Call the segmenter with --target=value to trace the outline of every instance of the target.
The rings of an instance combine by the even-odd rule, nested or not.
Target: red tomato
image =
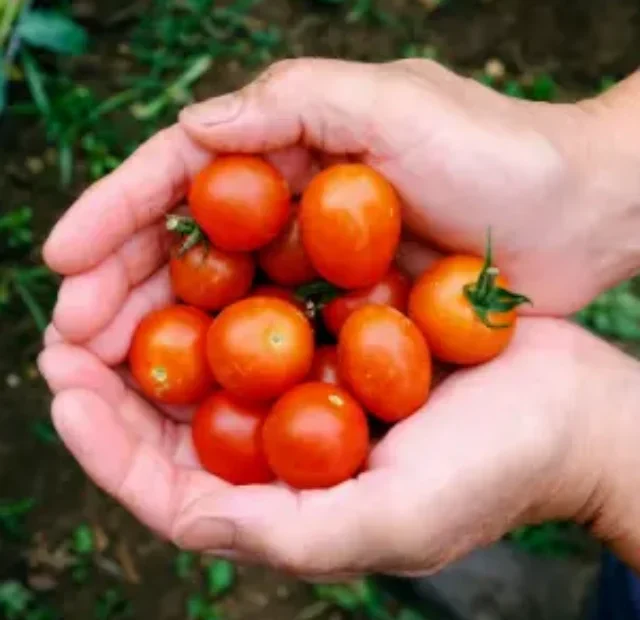
[[[229,155],[218,157],[194,178],[188,198],[189,205],[194,218],[215,246],[228,251],[250,251],[260,248],[274,239],[286,224],[290,214],[290,194],[287,182],[277,169],[263,159],[252,155]]]
[[[368,304],[379,304],[394,307],[402,313],[406,313],[411,286],[409,278],[393,265],[383,279],[369,288],[353,291],[340,297],[335,298],[323,307],[322,312],[323,321],[331,334],[337,336],[343,324],[353,311]]]
[[[152,312],[141,321],[134,334],[129,356],[130,369],[133,376],[145,395],[157,401],[169,404],[190,404],[198,402],[213,388],[214,382],[206,360],[206,336],[211,323],[211,318],[199,310],[187,306],[174,305]]]
[[[340,385],[338,366],[338,359],[337,348],[332,345],[326,345],[316,349],[311,370],[308,377],[309,380],[321,382],[334,385]]]
[[[251,288],[255,271],[255,261],[249,253],[235,253],[223,251],[202,242],[180,256],[175,252],[170,261],[170,273],[172,288],[177,297],[191,305],[209,311],[217,311],[229,304],[244,297]]]
[[[395,190],[381,175],[366,165],[348,163],[331,166],[314,177],[304,193],[300,213],[303,242],[312,264],[322,277],[339,287],[349,289],[370,287],[382,279],[392,263],[400,239],[401,223],[401,206]]]
[[[378,305],[367,305],[353,312],[344,325],[339,336],[338,353],[340,377],[353,394],[370,413],[387,422],[394,422],[405,418],[413,413],[426,402],[430,389],[432,370],[430,353],[424,338],[414,323],[394,308]]]
[[[268,407],[257,404],[249,404],[224,391],[219,391],[210,396],[199,406],[192,420],[192,434],[195,450],[202,465],[209,472],[231,483],[238,485],[269,483],[274,477],[267,463],[262,446],[261,433],[263,422],[268,412]]]
[[[290,220],[284,231],[272,242],[261,250],[258,257],[259,264],[270,280],[284,286],[295,287],[312,281],[319,276],[310,261],[302,242],[300,231],[299,219],[296,214]]]
[[[304,302],[296,297],[294,290],[280,286],[267,284],[257,286],[252,292],[250,296],[257,297],[272,297],[286,301],[294,305],[302,312],[306,312],[306,307]]]
[[[282,396],[273,407],[263,426],[263,443],[266,456],[271,468],[279,478],[292,487],[299,489],[326,488],[339,484],[354,475],[364,463],[368,454],[369,434],[366,416],[358,403],[344,389],[317,382],[300,384]]]
[[[266,401],[276,398],[305,378],[311,367],[314,348],[314,335],[309,322],[302,312],[290,303],[271,297],[249,297],[225,308],[214,321],[207,336],[208,359],[215,378],[224,388],[241,398],[256,401]]]
[[[529,300],[507,291],[508,282],[494,270],[486,275],[492,281],[484,287],[477,284],[486,265],[483,259],[473,256],[455,255],[441,259],[435,263],[416,281],[410,296],[409,315],[425,336],[435,357],[445,362],[467,365],[482,363],[494,358],[507,347],[513,336],[516,324],[516,306]],[[505,291],[511,302],[504,306],[504,300],[492,296],[491,290],[495,293],[497,288]]]

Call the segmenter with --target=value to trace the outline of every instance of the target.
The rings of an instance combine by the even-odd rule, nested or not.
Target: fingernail
[[[234,524],[228,520],[217,518],[199,518],[189,523],[183,527],[178,527],[178,532],[175,538],[176,544],[183,549],[197,551],[210,550],[214,549],[220,551],[230,550],[234,542],[236,529]]]
[[[235,119],[240,113],[242,105],[242,96],[238,93],[231,93],[200,103],[192,105],[183,109],[180,114],[180,121],[188,124],[204,126],[209,126],[229,122]]]

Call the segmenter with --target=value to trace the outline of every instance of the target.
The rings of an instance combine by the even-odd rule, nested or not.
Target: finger
[[[439,252],[425,245],[424,242],[418,241],[409,235],[405,235],[398,248],[396,256],[396,261],[399,267],[412,278],[418,278],[431,264],[442,256]]]
[[[45,330],[43,338],[43,342],[46,347],[63,342],[63,338],[53,324],[49,324]]]
[[[302,193],[317,170],[317,165],[310,151],[305,147],[297,145],[273,151],[267,154],[266,157],[283,175],[287,179],[292,194],[296,195]]]
[[[380,79],[381,74],[377,65],[318,59],[285,60],[276,64],[254,82],[240,91],[185,108],[180,115],[180,123],[193,138],[209,148],[227,151],[263,152],[300,143],[328,153],[363,153],[375,148],[378,138],[376,116],[381,110],[378,99],[386,92],[386,85]]]
[[[123,244],[135,233],[154,223],[183,196],[190,180],[211,158],[211,154],[191,140],[180,126],[175,125],[158,133],[134,153],[122,166],[86,191],[57,224],[43,248],[44,259],[52,270],[67,275],[79,273],[97,265]]]
[[[56,306],[53,315],[53,323],[63,338],[69,342],[83,342],[104,328],[111,322],[126,299],[129,291],[156,271],[167,259],[171,238],[163,222],[148,227],[135,234],[114,253],[94,268],[83,273],[65,278],[60,289]]]

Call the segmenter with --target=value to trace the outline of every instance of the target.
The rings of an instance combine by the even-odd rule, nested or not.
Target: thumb
[[[254,152],[274,150],[300,143],[326,153],[358,154],[375,149],[376,135],[374,121],[381,113],[380,99],[388,91],[385,87],[388,74],[379,65],[320,59],[296,59],[278,62],[242,90],[187,107],[180,114],[180,123],[194,140],[215,151],[238,152]]]

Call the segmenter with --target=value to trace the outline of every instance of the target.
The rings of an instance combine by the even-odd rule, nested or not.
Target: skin
[[[269,412],[269,408],[265,405],[251,404],[240,400],[225,391],[218,391],[202,403],[195,412],[192,423],[192,435],[194,448],[201,464],[207,471],[234,485],[261,484],[271,482],[274,477],[266,461],[261,442],[261,433],[263,422]]]
[[[424,405],[429,395],[432,375],[431,356],[425,339],[414,323],[394,308],[378,305],[367,305],[352,313],[341,330],[338,346],[338,364],[340,376],[356,397],[370,413],[387,422],[395,422],[407,417]]]
[[[594,99],[570,105],[537,104],[506,98],[424,59],[377,65],[301,59],[279,63],[245,89],[184,110],[178,124],[143,145],[124,165],[85,193],[57,225],[43,249],[48,266],[66,276],[38,366],[55,395],[51,412],[59,435],[90,477],[154,531],[185,548],[210,552],[222,551],[303,574],[336,581],[365,572],[415,574],[435,570],[522,524],[569,517],[584,523],[634,568],[640,569],[639,427],[640,375],[638,363],[561,318],[522,317],[510,347],[491,363],[455,372],[435,389],[426,407],[392,429],[371,454],[364,473],[337,489],[300,493],[275,485],[235,488],[197,468],[188,425],[166,418],[176,410],[152,406],[129,388],[113,368],[124,361],[132,333],[142,317],[171,298],[161,239],[164,214],[180,201],[192,177],[218,152],[267,152],[297,194],[321,162],[345,155],[373,166],[392,182],[403,199],[405,224],[414,230],[401,246],[401,266],[418,276],[437,254],[433,246],[481,256],[488,223],[492,227],[495,258],[516,290],[526,292],[536,303],[530,314],[564,316],[640,267],[639,130],[640,75]]]
[[[281,480],[296,489],[318,489],[334,487],[351,478],[364,463],[369,449],[369,433],[365,413],[356,400],[344,389],[324,383],[312,382],[299,385],[282,396],[274,405],[264,425],[262,434],[265,453],[271,467]]]
[[[381,304],[391,306],[406,314],[411,283],[410,278],[396,267],[392,266],[384,277],[371,287],[350,292],[335,299],[325,305],[322,309],[322,318],[326,327],[332,335],[337,336],[344,323],[353,311],[369,303]]]
[[[197,309],[184,306],[170,306],[151,313],[140,322],[133,337],[129,358],[129,366],[133,377],[144,394],[156,401],[168,404],[189,404],[198,402],[212,389],[214,382],[206,360],[206,335],[212,320],[207,315]]]
[[[290,215],[290,193],[286,180],[275,167],[258,157],[242,155],[220,157],[207,166],[194,178],[188,197],[191,213],[213,244],[228,251],[253,251],[272,241],[284,227]]]
[[[401,223],[401,206],[394,189],[377,171],[361,164],[345,164],[333,165],[314,176],[302,197],[300,219],[303,242],[312,264],[325,279],[339,287],[347,289],[370,287],[383,277],[389,268],[394,257],[400,237]]]
[[[317,348],[314,354],[313,362],[311,370],[308,376],[309,380],[317,381],[334,385],[340,385],[337,347],[332,345],[325,345]]]
[[[255,272],[255,262],[250,254],[235,252],[227,252],[200,243],[181,256],[174,255],[169,262],[171,284],[176,296],[186,303],[206,311],[216,311],[244,297],[251,288]]]
[[[313,357],[314,335],[308,320],[300,310],[290,303],[273,297],[258,297],[252,296],[227,307],[214,321],[207,335],[207,357],[215,378],[220,385],[236,396],[254,401],[268,401],[276,398],[304,379],[310,370]]]
[[[464,295],[464,287],[477,281],[484,263],[482,258],[456,255],[439,260],[420,276],[412,289],[409,304],[409,315],[424,335],[434,356],[444,362],[466,365],[484,363],[495,357],[507,347],[513,336],[516,326],[516,312],[489,312],[486,319],[492,324],[504,326],[499,328],[489,327],[484,324]],[[507,290],[510,286],[504,277],[498,276],[496,285]]]

